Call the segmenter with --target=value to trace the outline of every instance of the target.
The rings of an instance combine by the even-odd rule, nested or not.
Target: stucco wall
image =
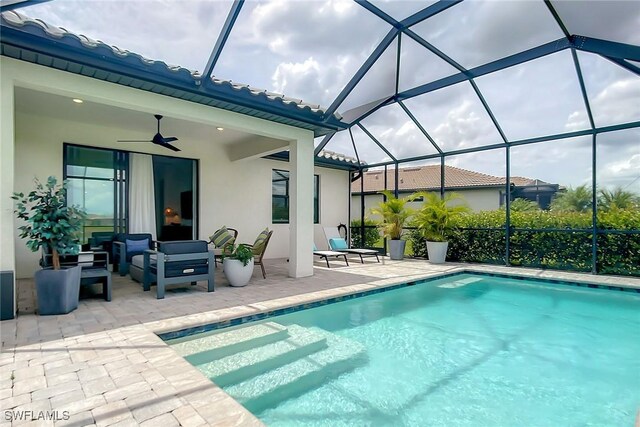
[[[457,191],[464,199],[469,206],[474,211],[480,211],[495,210],[500,207],[500,189],[478,189],[476,190],[469,190]],[[374,216],[369,215],[369,210],[373,207],[377,206],[378,203],[382,201],[382,195],[367,195],[365,198],[365,216],[375,219]],[[353,195],[351,201],[351,219],[360,219],[360,195]],[[419,208],[421,202],[413,202],[408,205],[413,208]],[[402,194],[399,196],[404,197],[408,194]]]
[[[258,159],[230,162],[223,146],[212,141],[199,141],[181,137],[180,142],[181,151],[175,156],[199,159],[200,198],[199,209],[200,224],[199,237],[204,239],[223,224],[239,229],[240,242],[252,243],[259,232],[266,227],[275,230],[266,254],[267,258],[287,257],[289,248],[289,224],[271,224],[271,172],[273,168],[289,170],[289,163],[281,161]],[[28,191],[35,176],[45,180],[50,174],[62,179],[63,167],[63,142],[97,147],[116,148],[153,154],[171,154],[165,149],[149,144],[137,144],[117,145],[113,142],[122,136],[122,130],[42,116],[36,116],[19,110],[16,114],[15,151],[15,191]],[[347,221],[348,211],[348,172],[324,168],[316,168],[315,173],[320,175],[321,223],[331,225]],[[22,240],[15,239],[17,277],[30,277],[37,268],[37,255],[29,251]],[[321,224],[314,226],[315,243],[320,247],[324,241]],[[125,133],[132,138],[148,138],[147,134],[128,131]]]

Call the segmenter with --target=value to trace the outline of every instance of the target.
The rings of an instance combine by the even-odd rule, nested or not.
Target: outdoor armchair
[[[232,251],[234,245],[237,240],[238,232],[236,229],[224,226],[223,227],[215,231],[214,234],[209,237],[209,242],[214,245],[214,250],[215,262],[218,262],[222,255],[226,254]]]
[[[260,265],[262,273],[264,279],[266,279],[266,274],[263,261],[263,258],[267,248],[268,244],[273,233],[273,230],[269,231],[267,228],[260,233],[256,239],[253,244],[241,244],[248,247],[250,247],[254,255],[254,265]]]
[[[113,244],[114,271],[118,271],[121,276],[123,276],[129,273],[129,268],[133,257],[137,255],[142,255],[146,249],[154,249],[155,242],[154,242],[150,233],[138,233],[132,234],[118,233]]]
[[[183,241],[159,242],[157,250],[145,250],[143,256],[144,272],[143,287],[144,291],[149,291],[152,283],[156,283],[156,294],[158,299],[164,298],[166,285],[182,283],[189,283],[194,286],[197,281],[207,281],[207,290],[212,293],[215,289],[214,272],[215,265],[213,251],[208,250],[208,242],[203,240],[185,240]]]

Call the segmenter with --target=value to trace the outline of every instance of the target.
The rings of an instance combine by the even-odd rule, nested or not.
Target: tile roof
[[[50,25],[41,20],[32,18],[15,11],[7,11],[0,14],[3,27],[38,33],[46,39],[54,41],[77,45],[78,41],[81,47],[103,57],[111,56],[115,59],[120,60],[129,65],[136,67],[142,66],[154,71],[172,75],[183,80],[191,81],[194,87],[202,86],[204,81],[202,76],[199,72],[175,65],[171,65],[164,62],[150,59],[116,46],[111,46],[99,40],[71,32],[63,28]],[[307,103],[301,100],[265,90],[252,87],[248,85],[218,78],[211,76],[210,83],[215,87],[243,95],[249,95],[254,98],[261,98],[276,104],[282,104],[316,115],[318,122],[323,116],[326,110],[319,105]],[[342,118],[337,112],[332,117],[338,121]]]
[[[321,150],[317,155],[317,157],[335,160],[341,162],[345,162],[343,163],[358,165],[358,161],[356,158],[352,157],[339,153],[327,150]],[[365,165],[365,162],[361,162],[361,164]]]
[[[428,165],[420,167],[399,168],[399,191],[434,190],[440,190],[440,165]],[[445,166],[445,188],[453,189],[458,188],[480,188],[505,186],[506,177],[499,177],[450,166]],[[377,192],[384,190],[384,170],[372,170],[364,173],[364,192]],[[517,186],[541,184],[549,184],[543,181],[524,177],[511,177],[511,182]],[[387,169],[387,189],[393,189],[395,184],[395,173],[393,169]],[[360,181],[358,180],[352,183],[352,192],[360,193]]]

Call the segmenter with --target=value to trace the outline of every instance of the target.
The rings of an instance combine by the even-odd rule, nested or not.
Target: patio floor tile
[[[433,265],[421,260],[390,261],[384,257],[381,263],[369,262],[328,269],[317,263],[312,277],[297,279],[287,277],[288,266],[285,260],[266,260],[267,279],[262,279],[258,269],[247,287],[231,288],[219,268],[216,272],[216,292],[207,293],[204,283],[188,288],[169,288],[163,301],[155,299],[155,290],[144,292],[139,284],[118,275],[113,276],[113,300],[109,303],[98,297],[82,299],[76,311],[62,316],[38,316],[33,313],[35,305],[32,280],[18,280],[19,317],[1,322],[0,383],[0,408],[69,411],[70,419],[57,421],[55,425],[158,425],[164,427],[180,425],[258,426],[262,423],[164,343],[155,333],[186,328],[325,299],[467,268],[475,270],[636,286],[640,288],[640,280],[635,278],[597,277],[591,275],[489,266]],[[11,425],[54,425],[50,422],[31,422],[27,420]]]

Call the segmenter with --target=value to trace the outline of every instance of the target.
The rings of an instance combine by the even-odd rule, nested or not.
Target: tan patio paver
[[[143,292],[141,286],[126,277],[114,276],[112,303],[96,298],[82,299],[77,311],[61,316],[38,316],[33,313],[33,283],[29,280],[18,280],[20,316],[0,323],[2,350],[0,354],[0,409],[10,409],[68,411],[69,419],[34,423],[29,420],[15,420],[10,425],[159,425],[166,427],[173,425],[195,426],[206,425],[263,425],[258,420],[164,343],[155,333],[231,319],[237,317],[310,302],[468,268],[534,276],[607,283],[640,287],[640,279],[611,277],[489,266],[464,266],[457,264],[432,265],[420,260],[391,261],[384,259],[381,263],[369,262],[342,267],[337,264],[329,270],[316,263],[314,277],[295,279],[287,277],[288,265],[284,260],[267,260],[267,279],[262,279],[258,269],[249,285],[243,288],[230,288],[219,268],[216,274],[216,291],[208,294],[204,286],[168,290],[164,300],[156,300],[154,291]]]

